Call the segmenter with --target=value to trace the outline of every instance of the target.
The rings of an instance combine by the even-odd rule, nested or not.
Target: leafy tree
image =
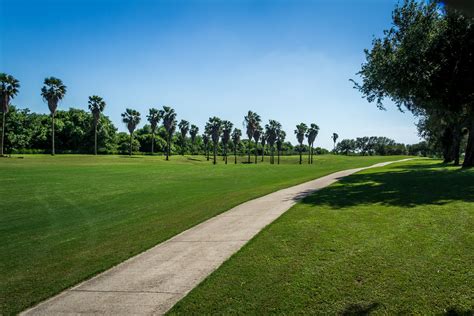
[[[130,140],[129,153],[130,157],[132,155],[133,145],[133,133],[136,128],[140,122],[141,118],[140,119],[140,114],[138,111],[131,109],[127,108],[125,112],[121,114],[122,118],[122,122],[126,124],[130,134]]]
[[[216,164],[217,150],[219,141],[220,133],[221,135],[222,121],[217,117],[211,117],[208,122],[207,129],[208,127],[209,134],[212,140],[213,144],[214,157],[213,164]]]
[[[55,153],[55,116],[57,108],[59,101],[63,99],[66,93],[67,88],[60,79],[53,77],[49,77],[44,80],[44,85],[41,90],[41,94],[43,98],[47,103],[51,113],[52,129],[52,137],[51,135],[52,143],[52,150],[51,154],[54,155]]]
[[[301,123],[296,126],[296,130],[294,132],[296,136],[297,140],[299,144],[299,153],[300,157],[299,164],[302,164],[302,157],[303,145],[305,134],[307,130],[308,129],[306,124],[302,123]]]
[[[281,152],[283,148],[284,140],[285,142],[286,132],[282,130],[278,130],[277,133],[277,140],[276,142],[278,154],[278,159],[277,163],[280,164],[280,160]]]
[[[163,106],[163,125],[165,128],[167,135],[166,134],[167,147],[166,156],[166,160],[169,160],[169,157],[171,153],[171,140],[176,128],[177,121],[176,120],[176,114],[175,110],[170,107],[167,106]]]
[[[362,84],[354,85],[370,102],[377,102],[378,107],[384,109],[383,102],[386,97],[393,100],[399,109],[407,109],[417,115],[423,115],[432,111],[439,111],[443,117],[448,118],[456,125],[454,137],[451,142],[455,143],[459,141],[458,132],[465,126],[469,131],[463,168],[474,166],[474,95],[474,60],[471,53],[474,49],[474,34],[473,19],[462,15],[457,11],[446,8],[434,1],[430,2],[405,0],[403,4],[396,7],[393,13],[393,23],[390,29],[384,32],[384,37],[375,39],[370,51],[366,49],[366,60],[361,69]]]
[[[336,148],[336,144],[338,137],[339,139],[339,135],[337,133],[333,133],[331,138],[332,138],[334,145],[334,150],[333,148],[334,152]]]
[[[233,125],[230,121],[224,120],[221,122],[222,130],[222,142],[224,154],[225,162],[226,165],[228,161],[227,158],[227,146],[229,141],[230,141]]]
[[[149,113],[147,116],[148,121],[150,124],[152,137],[151,144],[151,152],[152,156],[154,154],[155,136],[156,130],[159,123],[163,115],[163,110],[159,110],[155,108],[151,108],[150,110],[149,108]]]
[[[234,150],[234,156],[235,164],[237,164],[237,148],[239,145],[241,140],[242,132],[240,129],[235,128],[232,133],[232,139]]]
[[[178,125],[178,126],[180,130],[180,136],[182,149],[181,150],[182,155],[186,154],[185,153],[186,147],[186,137],[189,130],[189,122],[185,120],[181,120]]]
[[[259,124],[258,124],[256,129],[255,129],[253,137],[255,142],[255,164],[257,164],[258,156],[258,142],[262,134],[263,134],[263,130]]]
[[[311,164],[313,163],[313,150],[314,142],[319,132],[319,126],[313,123],[312,123],[308,129],[306,135],[308,142],[309,150],[309,154],[308,163]]]
[[[9,110],[10,101],[18,94],[20,86],[19,81],[12,76],[5,73],[0,73],[0,98],[2,114],[2,131],[0,151],[0,157],[4,155],[4,142],[5,134],[6,116]]]
[[[91,112],[93,117],[94,129],[94,154],[97,155],[97,126],[100,118],[100,114],[103,112],[106,105],[105,101],[100,97],[95,95],[89,97],[88,106],[88,107]]]
[[[248,163],[250,163],[250,144],[255,132],[257,129],[261,120],[260,116],[256,113],[249,110],[247,114],[244,118],[244,124],[246,127],[246,132],[248,139]]]
[[[356,148],[356,144],[355,140],[351,139],[344,139],[338,143],[336,147],[336,151],[337,153],[341,153],[345,155],[349,155],[350,153],[354,153],[354,152]]]
[[[191,125],[190,130],[191,145],[192,147],[191,154],[195,155],[194,154],[194,150],[195,146],[196,138],[199,132],[199,128],[195,125]]]

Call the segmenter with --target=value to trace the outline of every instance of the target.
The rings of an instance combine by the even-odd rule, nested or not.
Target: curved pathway
[[[100,274],[45,301],[23,313],[29,315],[94,314],[128,315],[133,314],[163,314],[259,232],[291,207],[300,199],[316,190],[326,187],[341,178],[365,169],[388,165],[394,162],[386,162],[367,167],[341,171],[246,202],[185,231],[166,241]]]

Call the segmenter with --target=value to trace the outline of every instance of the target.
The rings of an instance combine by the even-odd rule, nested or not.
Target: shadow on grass
[[[379,303],[373,303],[366,305],[356,304],[352,304],[346,307],[344,311],[340,315],[349,316],[364,315],[368,315],[373,311],[377,309],[380,305]]]
[[[442,205],[454,201],[474,202],[474,173],[467,170],[448,168],[441,164],[415,164],[394,167],[389,171],[364,174],[355,174],[340,180],[341,185],[337,185],[303,198],[302,203],[314,205],[326,205],[335,208],[341,208],[374,203],[385,205],[407,207],[414,207],[418,205]]]

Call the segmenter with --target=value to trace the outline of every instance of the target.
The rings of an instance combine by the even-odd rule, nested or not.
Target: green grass
[[[176,234],[249,199],[342,169],[370,165],[377,162],[400,159],[402,157],[364,157],[316,156],[314,165],[297,165],[298,157],[284,157],[282,165],[254,164],[224,165],[221,160],[214,166],[201,157],[172,157],[170,162],[165,162],[162,157],[138,156],[133,158],[118,156],[66,156],[26,155],[22,160],[17,157],[0,159],[0,255],[0,314],[13,314],[30,306],[171,237]]]
[[[306,198],[266,228],[197,287],[171,310],[171,314],[253,314],[258,315],[271,313],[292,314],[341,314],[346,315],[369,314],[429,314],[474,315],[474,171],[444,166],[433,160],[418,160],[365,171],[349,177]]]

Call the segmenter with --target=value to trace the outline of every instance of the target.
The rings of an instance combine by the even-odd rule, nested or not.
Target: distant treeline
[[[7,114],[5,134],[5,153],[51,153],[51,116],[47,114],[40,114],[32,112],[27,109],[21,109],[12,106]],[[66,111],[57,110],[55,132],[57,153],[74,153],[89,154],[94,152],[94,121],[91,112],[79,109],[71,108]],[[407,154],[429,156],[436,155],[436,151],[425,142],[414,145],[408,145],[397,143],[393,140],[385,137],[362,137],[355,139],[345,139],[337,143],[334,152],[338,154],[351,155],[403,155]],[[128,154],[130,138],[128,133],[118,131],[107,115],[101,115],[97,127],[98,154]],[[171,154],[206,154],[206,148],[201,135],[197,135],[193,144],[188,136],[183,144],[179,131],[172,136]],[[133,144],[133,152],[146,154],[151,152],[152,135],[151,126],[147,124],[134,132]],[[163,153],[167,150],[166,131],[163,126],[157,128],[155,139],[155,152]],[[281,151],[282,155],[294,155],[299,154],[300,145],[294,146],[291,142],[287,141],[282,144]],[[244,139],[239,144],[237,152],[241,155],[247,154],[249,142]],[[270,155],[270,149],[260,143],[257,149],[257,155]],[[325,149],[317,146],[313,152],[318,155],[330,153]],[[250,142],[250,152],[255,155],[255,142]],[[302,145],[302,153],[309,153],[309,145]],[[219,152],[223,149],[220,143]]]

